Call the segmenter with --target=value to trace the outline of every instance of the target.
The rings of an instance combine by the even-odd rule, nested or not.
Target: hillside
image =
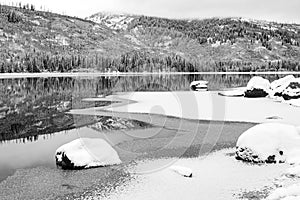
[[[105,72],[109,71],[132,72],[187,71],[191,72],[200,71],[261,71],[300,70],[300,25],[294,24],[285,24],[238,18],[215,18],[200,20],[175,20],[152,17],[122,14],[99,13],[85,19],[81,19],[52,13],[6,6],[1,5],[0,10],[0,72],[10,72],[77,71],[81,70],[88,71],[98,71]]]
[[[236,71],[240,70],[245,71],[270,70],[298,70],[300,50],[299,46],[300,38],[300,26],[295,24],[285,24],[239,18],[216,18],[200,20],[180,20],[166,19],[154,17],[127,15],[104,15],[101,12],[86,19],[111,27],[120,32],[119,35],[123,35],[126,40],[132,42],[134,46],[133,51],[129,54],[138,54],[138,57],[143,57],[143,52],[148,52],[145,54],[155,54],[159,57],[169,56],[173,59],[179,56],[179,60],[183,59],[187,62],[189,62],[199,70],[210,71]]]

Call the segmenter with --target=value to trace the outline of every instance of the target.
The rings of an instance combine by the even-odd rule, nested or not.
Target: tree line
[[[193,20],[189,21],[185,20],[179,20],[160,18],[156,17],[142,16],[130,23],[129,29],[139,26],[155,28],[164,28],[164,29],[177,31],[191,38],[197,40],[201,44],[210,43],[214,43],[217,41],[224,43],[228,42],[235,43],[236,39],[241,38],[249,38],[252,42],[256,41],[260,41],[264,47],[272,51],[272,46],[270,40],[275,37],[281,40],[283,44],[287,44],[295,46],[299,46],[300,36],[297,32],[289,31],[288,25],[284,24],[276,24],[276,28],[272,28],[270,23],[268,28],[263,28],[259,25],[255,23],[251,23],[247,21],[238,20],[234,20],[229,18],[221,18],[223,19],[216,18],[200,20]]]

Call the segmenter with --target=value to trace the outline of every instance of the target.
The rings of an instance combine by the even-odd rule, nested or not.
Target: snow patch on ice
[[[170,169],[171,170],[182,176],[191,178],[193,173],[192,174],[192,170],[190,168],[179,166],[171,166]]]

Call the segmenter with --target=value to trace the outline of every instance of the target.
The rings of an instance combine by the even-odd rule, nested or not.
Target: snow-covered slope
[[[117,30],[125,30],[128,28],[128,24],[134,19],[133,15],[121,14],[116,14],[105,12],[101,12],[99,13],[98,13],[86,18],[88,20],[92,21],[96,23],[103,24],[112,29]]]

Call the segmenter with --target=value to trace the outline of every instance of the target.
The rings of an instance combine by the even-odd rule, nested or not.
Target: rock
[[[269,81],[269,80],[263,78],[258,76],[255,76],[248,82],[247,87],[245,93],[245,97],[250,98],[257,98],[264,97],[268,96],[270,89],[271,85]]]
[[[98,167],[120,164],[121,162],[117,152],[103,139],[98,139],[80,138],[73,141],[58,148],[55,155],[56,159],[56,164],[64,169],[84,169]]]
[[[221,96],[234,97],[241,97],[245,95],[245,92],[242,90],[232,90],[228,91],[222,91],[217,94]]]
[[[294,156],[293,153],[296,150],[300,148],[300,140],[299,129],[295,126],[277,123],[265,123],[253,127],[248,130],[242,134],[239,138],[237,142],[236,149],[236,158],[247,162],[260,163],[279,163],[284,162]]]
[[[194,91],[204,91],[202,90],[207,91],[208,89],[208,85],[207,87],[208,82],[206,81],[194,81],[190,84],[190,88]]]
[[[192,174],[193,174],[191,169],[185,167],[177,166],[171,166],[170,169],[171,170],[180,175],[185,177],[192,178]]]
[[[295,78],[293,75],[288,75],[283,78],[276,80],[271,83],[271,88],[270,95],[271,99],[273,97],[279,97],[277,96],[281,97],[283,92]]]
[[[300,98],[300,78],[297,78],[290,82],[286,89],[282,92],[282,97],[286,100],[296,99]]]
[[[260,98],[268,96],[268,93],[261,89],[253,89],[251,90],[246,90],[245,93],[245,97],[248,98]]]

